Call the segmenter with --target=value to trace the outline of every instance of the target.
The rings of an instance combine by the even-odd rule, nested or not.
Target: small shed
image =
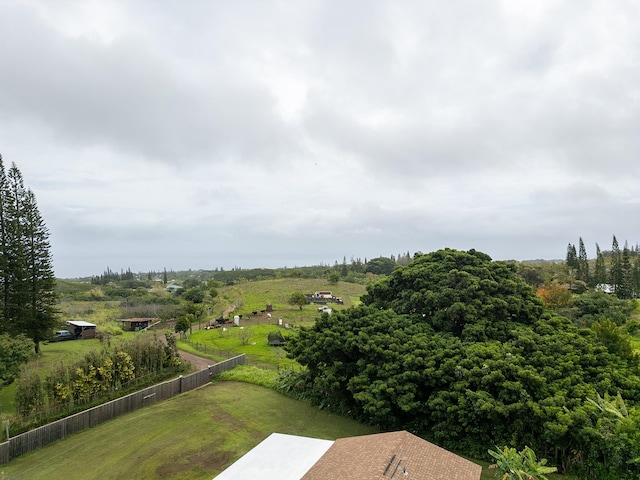
[[[154,319],[152,318],[131,318],[129,319],[123,319],[119,320],[123,325],[123,330],[128,331],[140,331],[144,329],[149,327]]]
[[[75,335],[77,339],[88,339],[96,337],[96,325],[88,322],[71,320],[65,323],[72,328],[68,329]]]

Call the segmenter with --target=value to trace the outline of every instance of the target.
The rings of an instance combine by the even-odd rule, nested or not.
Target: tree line
[[[566,258],[566,265],[571,276],[586,286],[610,289],[610,293],[615,293],[618,297],[626,299],[633,298],[640,292],[640,263],[639,246],[629,247],[626,240],[621,250],[616,235],[613,235],[611,252],[602,251],[596,242],[596,259],[592,263],[588,258],[585,246],[581,237],[579,238],[578,249],[576,250],[575,244],[568,243]]]
[[[31,189],[25,186],[22,174],[14,162],[7,171],[0,155],[0,333],[12,336],[24,335],[32,340],[36,354],[40,352],[40,342],[49,338],[56,323],[57,313],[56,309],[57,297],[55,290],[56,283],[50,250],[49,232],[39,211],[34,193]]]

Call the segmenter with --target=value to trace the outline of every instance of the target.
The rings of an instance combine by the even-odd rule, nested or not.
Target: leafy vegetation
[[[303,307],[306,303],[307,305],[308,301],[304,293],[298,291],[294,291],[289,298],[288,302],[291,306],[292,305],[298,306],[301,311]]]
[[[27,362],[29,358],[31,349],[31,343],[29,339],[23,335],[11,336],[7,334],[0,334],[0,386],[11,384],[19,372],[21,365]]]
[[[488,445],[508,444],[523,447],[527,445],[542,453],[564,472],[569,468],[595,478],[635,478],[639,472],[636,463],[627,463],[640,456],[640,441],[627,430],[637,417],[630,413],[628,423],[605,427],[607,413],[599,410],[586,398],[615,393],[635,405],[640,399],[640,373],[635,358],[618,355],[625,341],[618,341],[605,323],[602,330],[580,329],[567,319],[544,312],[541,301],[518,274],[514,264],[494,261],[477,251],[461,252],[448,249],[417,257],[408,266],[396,268],[392,274],[369,286],[360,306],[319,318],[314,327],[303,329],[286,349],[307,369],[288,381],[289,390],[301,397],[385,429],[406,428],[455,451],[482,457]],[[607,441],[616,427],[620,431],[616,456]]]
[[[494,458],[496,463],[490,466],[490,468],[497,468],[503,474],[500,480],[548,480],[547,474],[555,473],[558,468],[546,466],[546,459],[537,460],[535,452],[531,448],[526,447],[519,452],[514,448],[510,448],[506,446],[502,449],[489,450],[488,453]]]
[[[115,392],[122,392],[133,381],[147,377],[154,378],[167,373],[176,373],[183,366],[172,336],[167,336],[166,343],[151,335],[138,335],[134,339],[116,342],[112,345],[105,345],[101,351],[91,350],[78,360],[68,364],[56,363],[46,370],[38,369],[26,369],[20,376],[16,385],[15,396],[18,421],[14,427],[21,429],[21,425],[56,415],[60,412],[71,412],[75,407],[95,401],[98,396],[102,396]]]
[[[576,295],[593,282],[594,267],[578,263],[575,272],[560,262],[492,262],[486,254],[445,249],[431,254],[349,263],[268,271],[248,270],[149,273],[146,277],[126,270],[117,275],[110,271],[92,283],[58,282],[57,291],[65,317],[96,322],[101,332],[120,333],[118,319],[137,316],[186,321],[195,329],[179,346],[216,359],[247,352],[251,365],[228,374],[230,379],[253,382],[310,400],[322,407],[346,413],[382,428],[407,428],[451,449],[485,457],[488,445],[529,446],[565,471],[570,467],[583,478],[625,478],[625,466],[634,476],[640,449],[637,436],[638,370],[632,335],[640,331],[638,320],[628,320],[636,309],[636,302],[590,291]],[[289,305],[292,292],[307,293],[327,289],[344,298],[344,306],[337,306],[333,315],[319,318],[316,305]],[[266,340],[280,318],[291,326],[314,326],[299,333],[297,327],[286,330],[295,359],[287,359],[282,349],[268,346]],[[102,360],[75,378],[89,390],[105,381],[99,370],[110,371]],[[220,316],[241,315],[243,328],[197,330]],[[184,287],[174,294],[164,289],[169,278]],[[272,320],[262,313],[267,306],[274,311]],[[628,250],[631,265],[637,251]],[[378,267],[394,271],[376,273]],[[619,265],[626,264],[622,250]],[[298,361],[307,367],[301,373]],[[577,262],[585,259],[582,249]],[[542,291],[553,288],[546,298]]]

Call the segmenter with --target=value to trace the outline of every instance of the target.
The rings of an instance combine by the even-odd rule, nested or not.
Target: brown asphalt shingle
[[[410,480],[479,480],[482,468],[478,465],[416,436],[406,431],[393,432],[338,439],[308,472],[303,476],[301,480],[334,480],[338,478],[353,480],[403,479]]]

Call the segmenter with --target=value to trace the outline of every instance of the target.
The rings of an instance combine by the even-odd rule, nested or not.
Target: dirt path
[[[182,350],[178,350],[180,357],[186,361],[192,364],[197,371],[208,368],[208,366],[216,363],[215,361],[192,354],[188,352]]]

